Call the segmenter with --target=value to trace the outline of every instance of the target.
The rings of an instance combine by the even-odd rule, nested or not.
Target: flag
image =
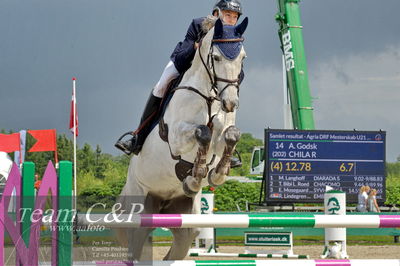
[[[79,131],[78,128],[78,115],[76,105],[77,107],[76,101],[76,97],[75,92],[76,94],[75,88],[75,84],[76,80],[77,79],[73,78],[73,89],[71,103],[70,114],[70,118],[69,129],[70,129],[72,134],[76,133],[75,134],[75,136],[78,136]],[[74,119],[74,112],[75,114],[75,122]],[[75,109],[75,113],[74,111]]]
[[[11,134],[0,134],[0,151],[8,153],[21,150],[20,149],[20,134],[18,133],[15,133]]]
[[[31,152],[52,151],[57,151],[56,136],[56,131],[55,129],[51,129],[49,130],[29,130],[28,133],[38,141],[31,147],[31,149],[27,152]]]
[[[26,137],[26,130],[20,130],[20,151],[18,151],[14,152],[14,162],[19,166],[23,163],[25,159]]]

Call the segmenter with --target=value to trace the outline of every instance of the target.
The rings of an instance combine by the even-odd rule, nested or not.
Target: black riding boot
[[[128,155],[132,153],[137,154],[139,153],[146,138],[150,132],[150,126],[154,120],[157,116],[157,113],[162,99],[155,96],[151,93],[144,110],[137,133],[131,132],[126,133],[119,138],[115,145],[119,149]],[[130,134],[133,137],[124,141],[121,139]]]

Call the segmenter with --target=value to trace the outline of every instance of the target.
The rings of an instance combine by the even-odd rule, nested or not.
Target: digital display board
[[[298,202],[319,202],[323,201],[326,186],[330,186],[346,193],[347,202],[356,204],[360,186],[367,185],[377,190],[377,202],[385,202],[385,147],[386,131],[345,131],[313,130],[288,130],[266,129],[265,134],[265,169],[264,173],[265,183],[265,202],[293,203]]]

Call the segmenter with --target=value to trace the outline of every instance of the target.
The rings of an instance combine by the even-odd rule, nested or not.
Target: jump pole
[[[150,262],[152,266],[286,266],[294,264],[297,266],[374,266],[378,265],[393,266],[400,266],[400,260],[390,259],[384,259],[380,260],[376,259],[366,260],[359,260],[297,260],[293,261],[281,260],[194,260],[172,261],[156,261],[140,263],[118,262],[113,262],[112,265],[115,266],[142,266],[149,265]],[[107,265],[105,264],[94,262],[88,262],[83,265]]]
[[[293,259],[309,259],[309,255],[300,255],[280,254],[254,254],[248,253],[250,254],[242,253],[223,253],[217,252],[219,253],[190,253],[189,256],[192,257],[228,257],[249,258],[272,258]]]
[[[156,228],[160,227],[167,228],[206,228],[210,227],[219,228],[243,228],[266,227],[291,227],[314,228],[393,228],[400,227],[400,215],[332,215],[298,214],[285,215],[275,214],[212,214],[208,215],[194,214],[134,214],[130,215],[126,214],[116,215],[113,221],[109,215],[106,220],[104,215],[86,213],[88,214],[78,214],[78,225],[85,225],[103,226],[111,228]]]

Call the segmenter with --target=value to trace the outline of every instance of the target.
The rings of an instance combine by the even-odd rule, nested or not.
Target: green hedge
[[[241,210],[245,210],[246,202],[253,203],[258,202],[260,194],[261,183],[241,183],[235,180],[229,180],[223,185],[219,187],[215,190],[215,208],[219,211],[238,211],[237,204]]]
[[[386,189],[386,202],[384,203],[391,205],[395,205],[400,206],[400,186],[391,186]]]

